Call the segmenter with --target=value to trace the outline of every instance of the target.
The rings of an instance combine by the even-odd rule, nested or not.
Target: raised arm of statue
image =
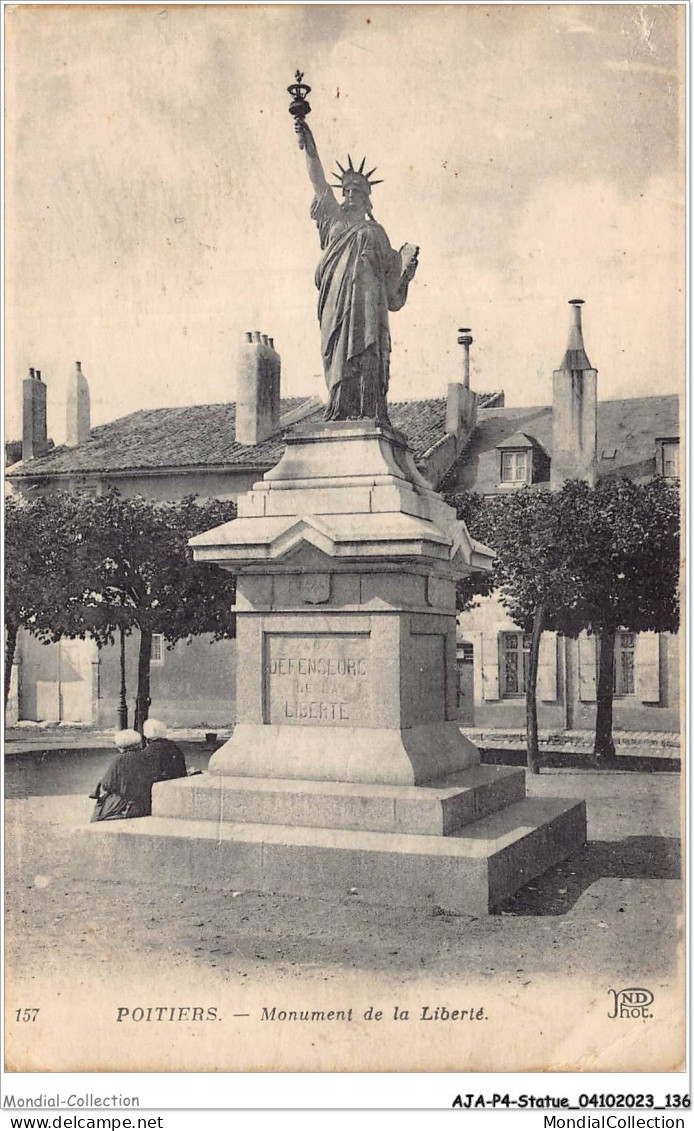
[[[295,118],[295,129],[299,139],[300,148],[305,149],[307,165],[310,181],[317,196],[323,193],[328,186],[322,164],[318,155],[316,145],[312,133],[304,119]]]

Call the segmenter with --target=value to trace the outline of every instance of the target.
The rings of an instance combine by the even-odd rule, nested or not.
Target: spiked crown
[[[370,180],[372,174],[376,171],[376,167],[364,174],[365,157],[363,158],[358,169],[355,168],[351,157],[348,153],[348,167],[345,169],[338,161],[336,163],[340,172],[336,172],[332,174],[339,183],[332,186],[344,190],[348,183],[359,186],[368,196],[372,186],[381,183],[381,180]]]

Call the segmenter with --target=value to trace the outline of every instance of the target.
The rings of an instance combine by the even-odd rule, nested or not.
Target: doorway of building
[[[29,645],[32,658],[36,658],[37,663],[23,662],[19,684],[19,718],[46,722],[81,723],[95,723],[97,715],[99,659],[98,649],[94,640],[61,640],[55,645],[39,645],[32,641]]]
[[[463,641],[458,643],[456,661],[458,721],[461,726],[470,727],[474,725],[474,683],[473,679],[474,669],[474,648],[472,643]]]

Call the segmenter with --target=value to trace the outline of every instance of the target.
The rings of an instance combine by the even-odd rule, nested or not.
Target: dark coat
[[[146,816],[151,814],[151,790],[154,782],[160,779],[160,763],[158,755],[147,748],[127,750],[116,755],[91,796],[97,800],[91,820],[96,821]]]
[[[157,781],[169,780],[186,776],[187,770],[184,756],[179,746],[174,742],[166,738],[157,738],[148,740],[147,751],[151,753],[152,757],[158,760],[158,774]]]

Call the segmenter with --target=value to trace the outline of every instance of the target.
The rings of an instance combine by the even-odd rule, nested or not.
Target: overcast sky
[[[461,370],[457,326],[472,326],[472,384],[480,391],[504,388],[508,404],[548,403],[552,371],[561,360],[569,323],[568,298],[583,297],[586,346],[604,398],[679,391],[683,378],[683,69],[684,5],[139,7],[20,7],[6,11],[7,154],[7,437],[19,435],[18,389],[29,364],[41,368],[49,388],[49,435],[64,439],[65,381],[77,357],[91,385],[93,424],[142,408],[234,399],[236,346],[245,329],[269,332],[282,356],[283,393],[324,393],[313,277],[320,244],[309,214],[311,191],[289,114],[286,88],[299,66],[312,86],[310,123],[326,168],[350,153],[385,180],[373,190],[373,210],[396,248],[406,241],[420,245],[420,267],[406,307],[392,317],[391,400],[442,395]]]

